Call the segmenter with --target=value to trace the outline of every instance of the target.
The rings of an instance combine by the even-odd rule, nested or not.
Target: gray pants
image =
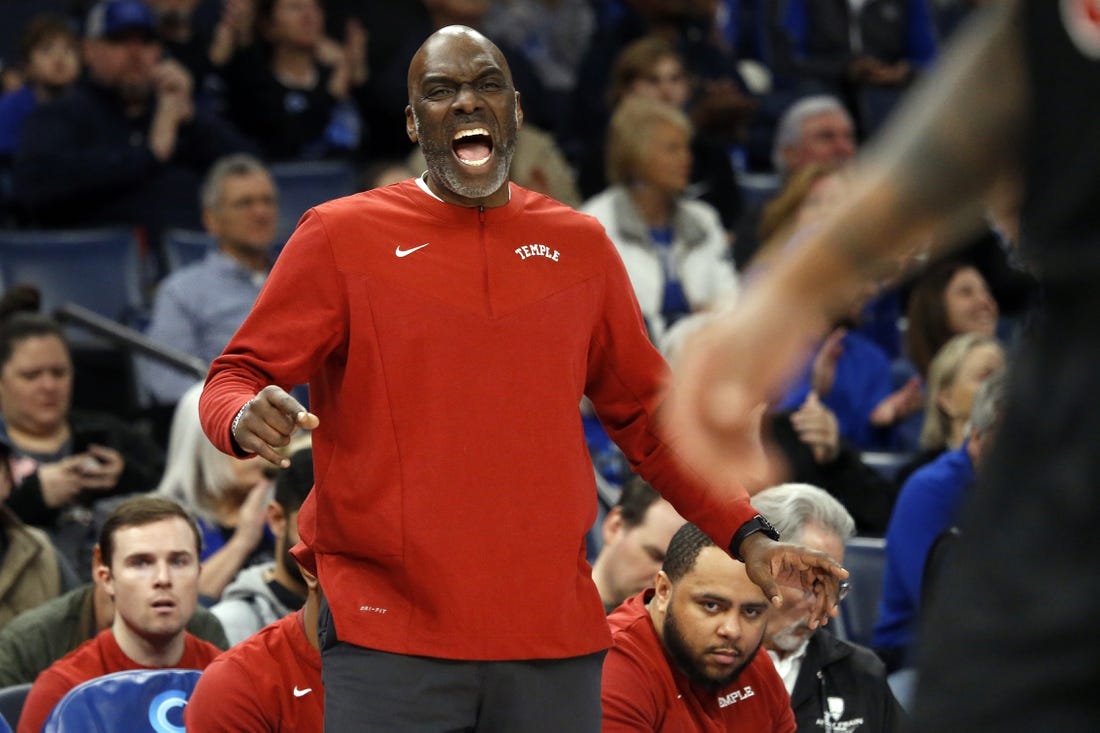
[[[482,733],[598,733],[601,726],[600,685],[604,653],[564,659],[479,662],[449,660],[387,653],[337,641],[327,605],[323,605],[319,621],[321,635],[323,678],[325,686],[325,732],[344,733],[362,731],[436,733],[467,731]]]

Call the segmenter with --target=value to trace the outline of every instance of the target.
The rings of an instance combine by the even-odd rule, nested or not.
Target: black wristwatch
[[[740,553],[740,547],[743,541],[749,536],[757,532],[761,532],[775,541],[779,541],[780,537],[778,532],[763,516],[758,514],[754,517],[743,524],[734,535],[729,546],[730,554],[737,559],[744,562],[744,560]]]

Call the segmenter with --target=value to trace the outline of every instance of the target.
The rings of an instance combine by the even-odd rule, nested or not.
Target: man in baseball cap
[[[85,37],[95,39],[119,40],[137,35],[149,40],[156,39],[156,21],[152,9],[141,0],[103,0],[92,7],[86,19],[85,28]]]

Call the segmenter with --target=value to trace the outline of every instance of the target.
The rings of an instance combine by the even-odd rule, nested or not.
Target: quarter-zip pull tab
[[[479,211],[479,223],[484,224],[485,222],[485,209],[484,205],[479,205],[478,209]]]

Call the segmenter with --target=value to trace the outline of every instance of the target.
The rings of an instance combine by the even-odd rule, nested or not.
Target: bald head
[[[406,109],[406,128],[409,138],[420,145],[428,167],[428,185],[434,193],[446,202],[462,206],[502,206],[511,199],[507,181],[517,133],[522,121],[522,111],[507,62],[498,47],[483,35],[469,27],[456,25],[443,28],[431,35],[416,52],[410,64],[408,76],[409,103]]]
[[[410,63],[407,79],[407,86],[410,105],[416,97],[424,70],[440,63],[453,63],[464,57],[469,58],[486,54],[503,72],[509,85],[512,86],[511,71],[503,54],[495,44],[475,29],[462,25],[449,25],[435,32],[423,43],[414,55]]]

